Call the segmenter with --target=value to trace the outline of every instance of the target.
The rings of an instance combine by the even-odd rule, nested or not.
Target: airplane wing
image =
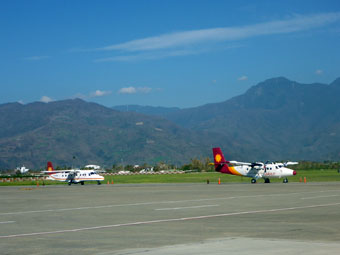
[[[95,172],[99,174],[100,173],[106,173],[106,171],[104,170],[93,170],[93,172]]]
[[[256,166],[261,166],[264,164],[257,162],[250,163],[246,162],[232,161],[230,161],[231,164],[240,165],[244,165],[252,167],[252,168]]]
[[[295,165],[299,163],[297,162],[285,162],[284,165],[286,166],[291,165]]]
[[[56,173],[64,173],[77,172],[77,170],[72,169],[70,170],[54,170],[50,171],[52,170],[48,171],[47,170],[45,171],[40,171],[43,173],[47,173],[51,174]]]
[[[238,165],[246,165],[251,166],[252,163],[243,162],[235,161],[230,161],[231,164]]]

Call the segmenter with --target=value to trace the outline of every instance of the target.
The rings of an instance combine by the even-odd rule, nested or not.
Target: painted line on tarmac
[[[318,208],[322,207],[339,206],[340,203],[332,203],[330,204],[312,205],[308,206],[294,207],[282,208],[262,210],[248,211],[228,213],[211,215],[207,215],[199,216],[178,218],[166,219],[147,221],[136,222],[107,225],[98,226],[81,228],[73,229],[62,230],[43,232],[39,232],[18,234],[10,235],[0,236],[0,239],[9,238],[27,237],[31,236],[46,235],[52,234],[71,233],[91,230],[106,229],[120,227],[125,227],[143,225],[160,223],[175,222],[195,220],[206,219],[221,217],[241,215],[245,215],[263,213],[273,213],[283,211],[297,210],[306,209]]]
[[[212,207],[221,206],[219,205],[215,204],[217,205],[206,205],[196,206],[184,207],[168,208],[163,208],[155,209],[156,211],[171,210],[177,210],[192,209],[204,208],[208,207]]]
[[[6,212],[0,213],[0,215],[16,215],[25,214],[38,213],[61,212],[79,210],[99,209],[116,207],[137,206],[164,204],[180,203],[193,202],[212,201],[221,200],[238,199],[247,198],[270,197],[296,195],[315,193],[324,192],[328,192],[339,191],[337,190],[323,190],[325,191],[307,192],[282,193],[274,194],[259,195],[237,196],[228,197],[212,198],[201,199],[189,200],[181,200],[167,201],[145,202],[138,203],[122,204],[105,205],[88,207],[65,208],[56,209],[36,210],[28,211],[10,212]]]
[[[3,221],[5,222],[0,222],[0,224],[4,224],[15,223],[15,221]]]
[[[335,197],[340,196],[340,195],[330,195],[326,196],[322,196],[308,197],[300,198],[304,200],[306,199],[309,199],[322,198]]]
[[[168,204],[180,203],[191,202],[200,202],[204,201],[221,200],[227,200],[237,198],[235,197],[224,197],[222,198],[209,198],[205,199],[185,200],[166,201],[150,202],[137,203],[125,204],[105,205],[101,206],[86,207],[70,208],[54,209],[40,210],[30,211],[14,212],[0,213],[0,215],[11,215],[24,214],[34,213],[55,212],[59,212],[68,211],[79,210],[94,209],[98,209],[116,207],[137,206],[147,205]]]

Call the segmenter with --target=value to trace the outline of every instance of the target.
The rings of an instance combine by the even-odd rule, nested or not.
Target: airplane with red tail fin
[[[54,180],[66,182],[68,182],[68,185],[80,183],[83,186],[85,181],[97,181],[98,185],[102,184],[101,183],[100,181],[104,181],[104,177],[98,174],[97,171],[91,170],[80,170],[76,169],[66,170],[54,170],[53,167],[52,162],[47,162],[47,170],[41,172],[49,175],[49,179]]]
[[[294,165],[299,163],[297,162],[276,163],[270,162],[263,163],[259,162],[250,163],[234,161],[226,161],[221,149],[222,148],[213,148],[213,152],[214,160],[215,171],[227,174],[249,177],[252,178],[251,182],[256,183],[259,178],[263,178],[265,183],[270,183],[270,178],[284,178],[282,183],[288,183],[287,177],[296,175],[296,171],[291,169],[287,168],[288,165]]]

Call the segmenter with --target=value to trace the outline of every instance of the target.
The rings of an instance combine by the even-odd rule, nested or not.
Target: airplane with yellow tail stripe
[[[214,160],[215,171],[227,174],[249,177],[252,178],[251,183],[256,183],[259,178],[263,178],[265,183],[270,183],[270,178],[284,178],[282,183],[288,183],[287,177],[297,175],[296,171],[291,169],[287,168],[288,165],[294,165],[299,163],[297,162],[276,163],[270,162],[264,163],[260,162],[250,163],[234,161],[226,161],[221,149],[222,148],[213,148],[213,152]]]

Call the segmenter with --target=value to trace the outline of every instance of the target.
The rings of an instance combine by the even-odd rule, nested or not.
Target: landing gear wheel
[[[68,182],[69,187],[72,183],[70,182]]]
[[[263,179],[265,180],[265,183],[270,183],[270,179],[268,178]]]
[[[251,182],[251,183],[255,184],[253,183],[256,183],[256,179],[252,179]]]
[[[101,185],[101,182],[99,181],[97,181],[97,185]]]
[[[288,179],[286,177],[283,181],[283,183],[288,183]]]
[[[84,185],[84,181],[83,182],[82,180],[81,185]]]

